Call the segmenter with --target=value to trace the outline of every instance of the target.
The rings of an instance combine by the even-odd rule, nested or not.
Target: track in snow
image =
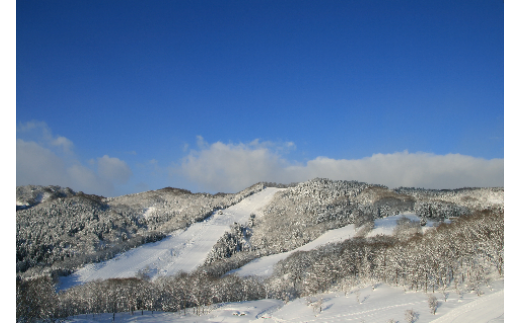
[[[270,202],[276,192],[283,190],[278,188],[267,188],[244,199],[235,205],[223,210],[221,215],[216,212],[203,222],[195,223],[185,230],[180,230],[155,243],[149,243],[123,253],[112,259],[104,262],[88,265],[71,275],[61,279],[60,289],[64,289],[96,279],[134,277],[138,271],[148,268],[152,278],[162,275],[173,275],[181,271],[190,272],[203,263],[213,246],[233,222],[246,223],[251,213],[255,213],[259,217],[263,217],[262,208]]]

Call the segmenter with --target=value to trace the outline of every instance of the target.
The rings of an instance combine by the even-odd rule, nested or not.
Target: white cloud
[[[34,142],[27,142],[21,139],[17,139],[16,144],[16,185],[57,185],[65,187],[69,187],[77,191],[81,190],[86,192],[107,195],[112,194],[114,188],[111,182],[100,178],[96,173],[76,162],[71,164],[65,161],[50,150],[41,146]]]
[[[52,147],[52,148],[56,147],[62,149],[62,151],[67,153],[71,153],[74,145],[70,140],[62,136],[54,136],[51,130],[45,122],[39,121],[31,121],[24,124],[20,124],[17,128],[17,132],[25,135],[26,136],[31,136],[42,146]]]
[[[199,149],[203,149],[207,148],[208,144],[205,142],[203,137],[199,135],[197,137],[196,135],[197,141],[197,145]]]
[[[370,157],[354,160],[336,160],[324,157],[319,157],[308,162],[306,166],[291,166],[286,169],[292,178],[303,177],[307,179],[317,177],[324,177],[335,179],[357,180],[365,182],[383,184],[390,187],[409,186],[440,189],[445,188],[475,187],[484,186],[504,186],[504,159],[498,159],[487,160],[458,154],[437,155],[426,153],[409,153],[405,151],[391,154],[375,154]]]
[[[290,164],[276,152],[293,147],[295,143],[288,143],[276,145],[255,141],[248,144],[224,144],[219,142],[209,145],[199,145],[199,151],[191,151],[176,169],[176,173],[181,173],[189,180],[196,183],[204,190],[221,191],[237,191],[260,181],[274,181],[280,183],[300,182],[317,177],[322,177],[338,180],[355,180],[386,185],[390,187],[408,186],[431,188],[445,188],[499,186],[504,186],[504,159],[487,160],[458,154],[437,155],[429,153],[419,153],[398,152],[391,154],[375,154],[367,158],[349,160],[343,159],[338,160],[325,157],[318,157],[309,161],[304,165]]]
[[[68,176],[71,183],[70,187],[77,191],[80,190],[84,191],[85,193],[102,195],[107,196],[112,196],[114,193],[114,186],[112,182],[108,179],[101,177],[92,170],[79,164],[74,164],[66,169],[66,173]]]
[[[190,180],[200,185],[203,189],[235,191],[245,188],[259,181],[276,180],[278,173],[283,167],[285,162],[277,155],[270,151],[267,147],[259,145],[256,141],[249,144],[224,144],[219,141],[211,145],[198,145],[208,148],[203,148],[198,151],[192,151],[189,155],[185,157],[178,171]]]
[[[16,181],[17,185],[37,184],[54,185],[61,185],[68,186],[70,183],[67,177],[66,173],[64,173],[65,165],[62,159],[61,159],[48,149],[44,148],[33,142],[27,142],[21,139],[16,139]]]
[[[68,139],[64,137],[60,136],[51,141],[51,143],[53,146],[57,146],[62,148],[65,151],[71,151],[73,147],[73,142]]]
[[[17,131],[23,132],[27,132],[38,128],[43,129],[44,132],[49,132],[48,127],[46,123],[41,121],[30,121],[24,124],[19,124],[17,128]]]
[[[97,172],[87,167],[80,162],[73,152],[74,145],[70,140],[62,136],[53,136],[48,126],[43,122],[34,121],[19,125],[17,131],[19,135],[28,137],[35,140],[25,140],[20,138],[16,139],[16,185],[57,185],[71,188],[78,191],[108,196],[112,196],[115,191],[114,184],[125,184],[132,175],[132,171],[124,161],[107,155],[100,158],[87,160],[87,164],[91,166],[97,166]]]
[[[112,158],[105,154],[103,157],[97,159],[98,169],[99,175],[112,181],[117,184],[123,184],[127,183],[129,178],[132,176],[132,172],[127,164],[123,161],[117,158],[113,157]]]

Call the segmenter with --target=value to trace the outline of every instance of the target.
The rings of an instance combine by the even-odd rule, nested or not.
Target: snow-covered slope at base
[[[172,275],[181,271],[190,272],[203,263],[212,247],[225,232],[233,222],[246,223],[251,213],[255,213],[259,217],[263,216],[262,209],[273,198],[274,194],[283,189],[277,188],[267,188],[244,199],[235,205],[219,212],[215,212],[212,216],[202,222],[193,224],[184,231],[180,230],[158,242],[146,244],[132,250],[125,252],[110,260],[95,264],[90,264],[71,275],[61,279],[60,289],[65,289],[77,284],[99,279],[133,277],[140,270],[149,268],[152,278],[161,275]]]
[[[504,292],[502,289],[501,291],[491,294],[452,310],[442,317],[431,322],[433,323],[463,323],[467,322],[478,323],[496,323],[504,321]]]
[[[187,314],[182,313],[144,312],[143,316],[140,312],[116,314],[116,321],[126,323],[189,322],[196,323],[219,322],[235,323],[256,322],[270,323],[275,322],[314,322],[318,323],[351,322],[379,323],[394,320],[394,322],[407,322],[404,317],[405,311],[411,309],[418,314],[417,323],[467,323],[490,323],[503,322],[504,314],[504,306],[503,279],[490,284],[494,289],[484,288],[485,294],[479,297],[473,293],[464,293],[460,295],[451,290],[445,303],[442,294],[436,293],[439,305],[436,315],[431,314],[428,306],[427,295],[421,292],[406,292],[401,289],[384,285],[378,285],[374,291],[370,287],[359,290],[359,302],[355,291],[346,295],[342,293],[328,293],[316,295],[307,299],[297,299],[284,305],[283,301],[268,299],[237,303],[219,304],[211,308],[205,308],[205,315],[195,315],[193,309],[187,310]],[[97,322],[112,322],[112,314],[96,314],[94,320],[91,314],[72,318],[68,322],[84,323]],[[314,306],[319,299],[322,299],[321,312]]]
[[[428,296],[422,292],[406,292],[401,289],[384,285],[378,286],[374,291],[369,287],[360,290],[358,301],[355,293],[348,294],[346,298],[342,293],[323,294],[317,295],[314,300],[323,297],[322,312],[318,314],[314,313],[312,308],[307,307],[303,299],[291,302],[272,314],[272,321],[267,320],[263,322],[326,322],[330,323],[349,322],[388,322],[392,319],[397,322],[406,322],[404,315],[406,311],[411,309],[418,314],[417,322],[441,322],[472,323],[476,322],[483,323],[499,317],[504,314],[503,297],[503,280],[493,283],[494,290],[488,290],[484,296],[479,297],[474,294],[464,294],[460,298],[455,291],[450,291],[447,301],[444,303],[442,293],[435,293],[439,303],[436,315],[431,314],[428,304]],[[491,319],[477,317],[466,320],[463,315],[454,315],[462,320],[451,321],[452,311],[461,311],[461,313],[467,313],[466,309],[479,307],[486,306],[487,310],[483,310]],[[438,317],[447,315],[447,321],[436,321]],[[473,305],[474,301],[479,303]]]
[[[229,272],[229,274],[234,273],[242,277],[249,276],[256,276],[260,278],[265,278],[273,274],[274,267],[276,263],[286,258],[296,251],[308,251],[329,243],[341,242],[356,235],[356,231],[353,224],[341,228],[328,231],[313,241],[298,248],[288,252],[271,255],[259,258],[252,261],[240,268]],[[405,213],[407,214],[392,216],[375,220],[374,229],[367,234],[367,238],[379,234],[392,235],[394,229],[397,225],[397,220],[403,216],[413,221],[420,222],[420,217],[411,213]],[[427,224],[421,229],[424,231],[433,227],[435,222],[427,221]]]

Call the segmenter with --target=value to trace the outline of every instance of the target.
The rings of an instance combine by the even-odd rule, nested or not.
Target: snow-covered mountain
[[[42,294],[51,293],[46,287],[53,283],[37,273],[72,271],[71,262],[52,258],[69,250],[86,250],[87,254],[99,256],[103,250],[113,250],[106,260],[81,257],[74,265],[80,268],[71,275],[60,278],[62,292],[56,296],[53,316],[95,312],[121,312],[140,309],[179,311],[175,314],[161,313],[159,317],[182,321],[199,322],[190,313],[205,314],[205,320],[248,321],[323,321],[359,320],[367,322],[402,321],[404,311],[413,306],[424,322],[431,321],[437,317],[428,312],[428,301],[425,292],[444,298],[448,293],[447,303],[439,303],[439,313],[446,314],[472,300],[474,295],[493,294],[494,303],[504,299],[492,293],[503,288],[503,188],[469,188],[454,190],[429,190],[409,188],[389,189],[383,186],[350,181],[316,179],[282,188],[262,182],[236,194],[198,194],[171,188],[108,199],[53,187],[54,193],[49,195],[48,188],[21,187],[17,203],[25,206],[17,210],[17,262],[44,261],[48,263],[38,270],[22,268],[19,283],[20,294],[37,285]],[[127,315],[126,321],[157,322],[155,316],[141,317]],[[31,252],[42,240],[47,241],[43,256]],[[34,233],[35,224],[52,229]],[[111,228],[108,233],[95,234],[99,228]],[[250,301],[222,306],[221,302]],[[156,241],[146,240],[151,234],[156,234]],[[487,313],[502,315],[499,309]],[[236,316],[227,312],[236,307]],[[390,299],[394,300],[395,305],[385,305]],[[101,322],[109,316],[98,315]],[[98,239],[87,238],[93,232]]]
[[[170,188],[111,198],[77,192],[69,188],[33,186],[25,186],[17,187],[17,210],[16,214],[17,234],[17,272],[29,276],[45,272],[68,273],[83,265],[109,259],[119,253],[145,243],[153,242],[163,239],[168,234],[187,227],[208,217],[215,211],[223,209],[238,203],[244,198],[263,189],[264,185],[259,183],[235,194],[194,194],[186,190]]]

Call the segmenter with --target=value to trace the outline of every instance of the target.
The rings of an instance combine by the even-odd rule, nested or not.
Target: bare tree
[[[317,302],[316,302],[312,304],[314,312],[318,314],[321,313],[322,309],[323,299],[323,297],[320,297]]]
[[[432,294],[431,293],[428,297],[428,305],[430,309],[430,313],[434,315],[435,315],[436,311],[438,307],[438,301],[436,297]]]
[[[410,310],[406,310],[404,315],[405,317],[405,321],[409,323],[414,323],[416,320],[418,316],[418,313],[417,313],[411,309]]]
[[[358,288],[355,293],[356,295],[356,299],[359,304],[361,304],[360,295],[360,291]]]
[[[443,289],[442,293],[444,298],[445,303],[446,302],[449,295],[448,291],[447,293],[446,290]]]

